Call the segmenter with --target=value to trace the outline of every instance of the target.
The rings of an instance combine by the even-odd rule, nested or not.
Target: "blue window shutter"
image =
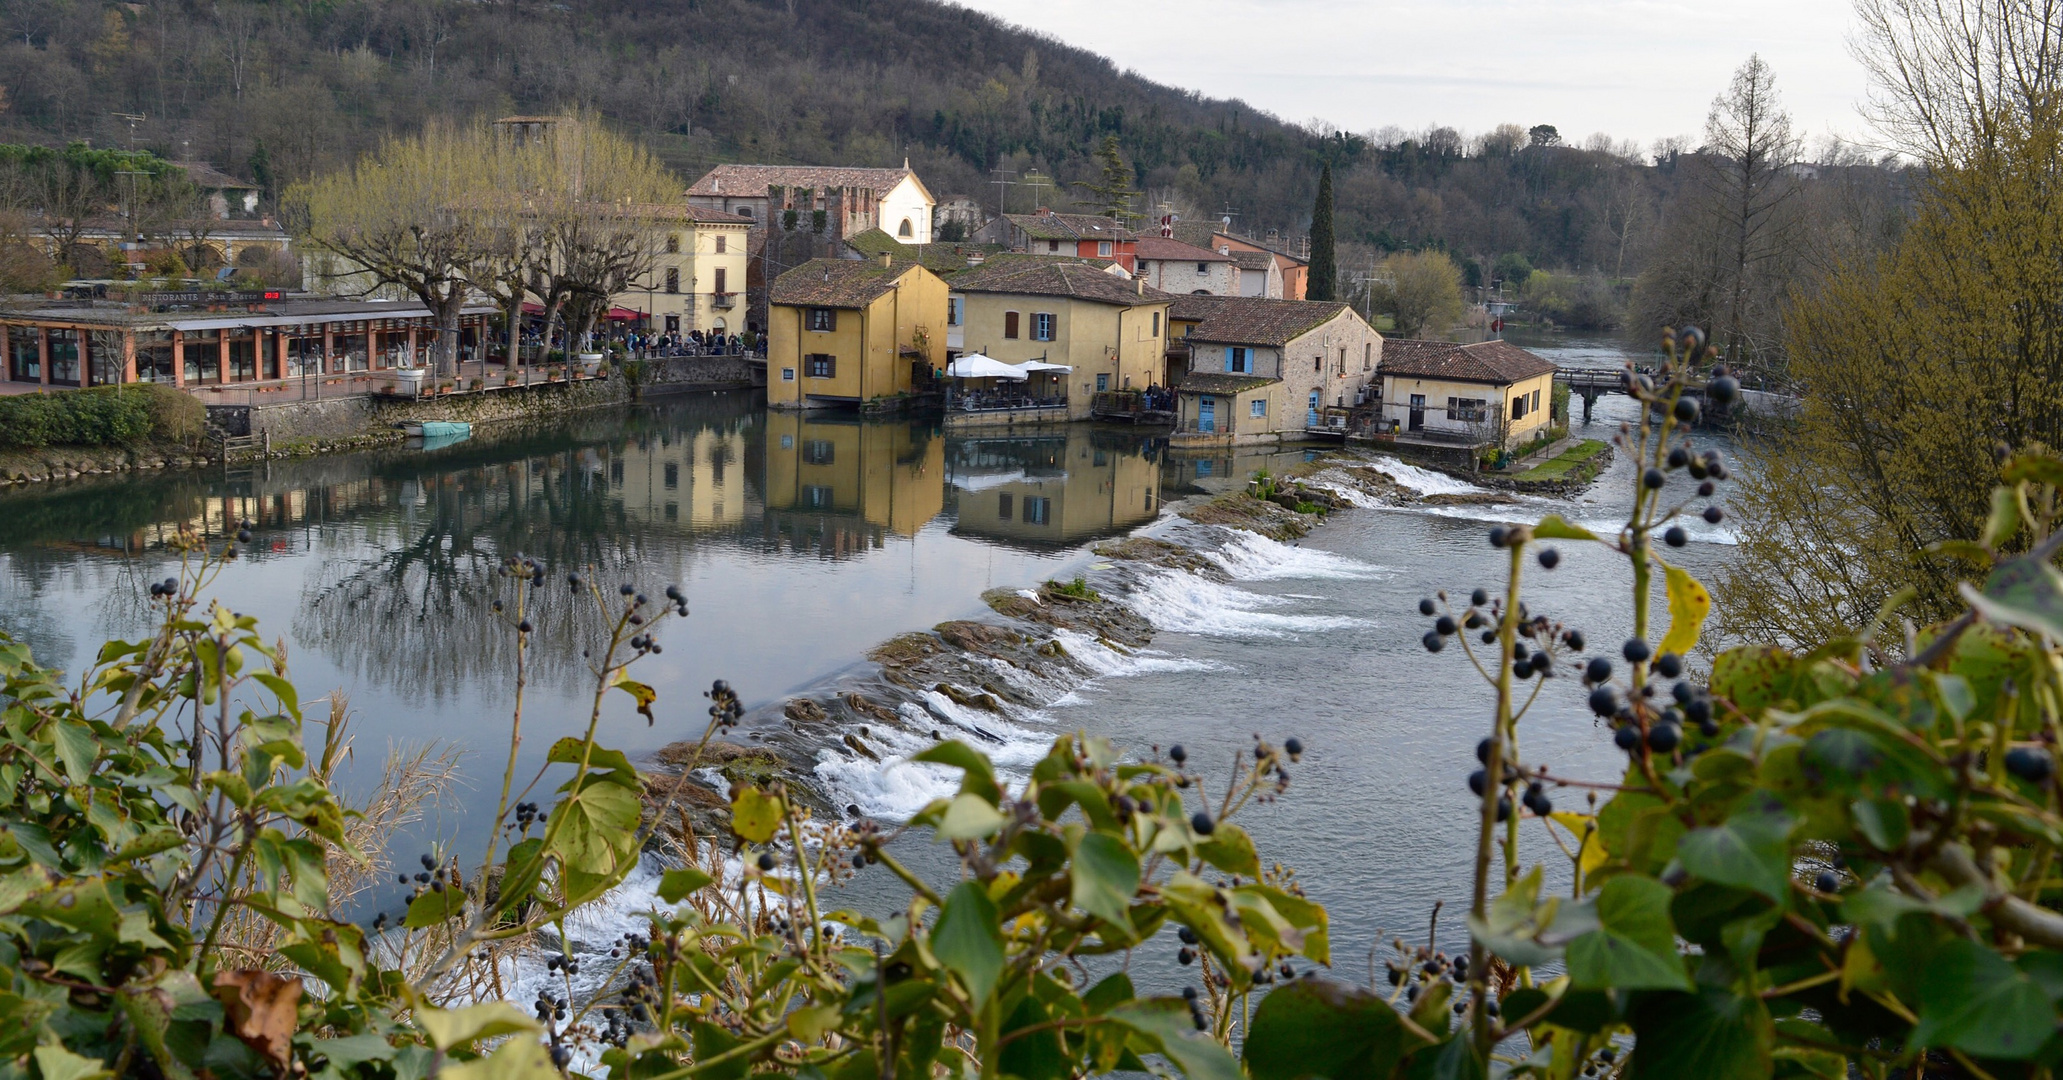
[[[1225,351],[1225,356],[1224,369],[1226,373],[1230,373],[1234,371],[1234,358],[1236,354],[1236,350],[1231,347],[1227,347]]]

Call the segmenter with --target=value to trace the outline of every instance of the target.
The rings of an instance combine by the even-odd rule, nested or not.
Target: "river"
[[[472,839],[464,821],[492,807],[510,711],[509,636],[488,614],[498,559],[517,551],[541,557],[557,577],[578,564],[651,592],[680,583],[693,611],[638,672],[661,692],[656,724],[611,700],[602,740],[637,757],[701,731],[704,687],[727,678],[762,718],[793,693],[866,676],[865,653],[895,635],[985,613],[982,591],[1081,575],[1154,623],[1152,649],[1137,656],[1077,647],[1092,679],[1036,688],[1037,704],[987,724],[999,762],[1019,773],[1055,734],[1082,728],[1134,753],[1180,741],[1197,765],[1219,775],[1254,737],[1300,737],[1308,749],[1286,796],[1245,816],[1265,859],[1288,865],[1332,914],[1335,965],[1356,980],[1383,930],[1421,941],[1434,901],[1466,898],[1474,821],[1466,780],[1491,698],[1458,650],[1426,654],[1419,598],[1497,584],[1504,559],[1484,542],[1488,523],[1558,514],[1602,525],[1624,517],[1632,472],[1623,458],[1573,501],[1525,498],[1489,505],[1394,505],[1342,511],[1294,547],[1186,522],[1162,508],[1305,458],[1302,449],[1250,455],[1180,453],[1128,429],[1074,427],[1013,436],[947,437],[930,424],[769,414],[742,395],[699,395],[478,438],[442,449],[403,448],[237,469],[92,479],[0,493],[0,627],[29,643],[43,662],[77,671],[105,638],[145,633],[148,583],[173,571],[164,540],[183,522],[219,537],[240,517],[257,521],[255,541],[215,592],[285,641],[302,695],[345,694],[357,750],[348,783],[363,791],[389,749],[438,740],[463,750],[466,785],[412,830],[407,845]],[[553,738],[584,727],[589,689],[576,650],[592,619],[572,611],[562,585],[544,594],[523,750],[527,776]],[[1560,568],[1531,575],[1530,608],[1579,627],[1602,647],[1627,635],[1629,572],[1608,553],[1565,544]],[[1528,758],[1570,775],[1613,776],[1622,759],[1587,711],[1576,679],[1551,682],[1523,726]],[[892,820],[943,789],[940,774],[850,755],[827,732],[813,771],[827,798]],[[1209,577],[1097,558],[1092,543],[1137,532],[1205,547],[1223,572]],[[1555,339],[1528,345],[1559,364],[1615,367],[1624,356],[1609,342]],[[1698,523],[1676,562],[1705,578],[1727,558],[1727,529]],[[1585,434],[1607,438],[1634,409],[1618,396],[1603,398]],[[943,700],[916,709],[906,740],[954,717]],[[1388,470],[1408,486],[1455,491],[1459,482],[1406,467]],[[1172,944],[1141,962],[1173,977]],[[639,906],[635,888],[610,907],[618,919]],[[863,883],[851,899],[862,908],[886,898]],[[1537,835],[1528,858],[1559,858]],[[1449,918],[1440,939],[1461,941],[1459,918]],[[393,908],[398,897],[374,894],[366,906]],[[911,856],[939,868],[937,848]]]

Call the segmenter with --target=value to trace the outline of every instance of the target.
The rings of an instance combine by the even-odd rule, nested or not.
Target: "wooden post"
[[[39,369],[41,385],[47,389],[51,384],[50,354],[49,345],[49,334],[47,328],[38,328]]]
[[[135,383],[139,381],[136,363],[136,332],[132,330],[123,330],[122,335],[123,369],[123,382],[128,383]]]
[[[229,356],[230,348],[231,333],[229,328],[225,327],[218,331],[218,362],[217,385],[226,385],[232,381]]]
[[[183,331],[175,329],[172,333],[172,358],[174,387],[182,389],[186,388],[186,380],[184,358]]]

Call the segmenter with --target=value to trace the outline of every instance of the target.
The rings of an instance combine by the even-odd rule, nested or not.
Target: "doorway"
[[[1409,396],[1409,412],[1408,431],[1417,432],[1424,430],[1425,408],[1425,396],[1421,394],[1414,394]]]

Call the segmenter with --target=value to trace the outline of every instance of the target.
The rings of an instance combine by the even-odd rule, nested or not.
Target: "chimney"
[[[884,268],[892,268],[892,253],[885,251],[881,255],[881,263]]]
[[[1135,290],[1137,295],[1143,297],[1145,285],[1143,277],[1135,278]]]

